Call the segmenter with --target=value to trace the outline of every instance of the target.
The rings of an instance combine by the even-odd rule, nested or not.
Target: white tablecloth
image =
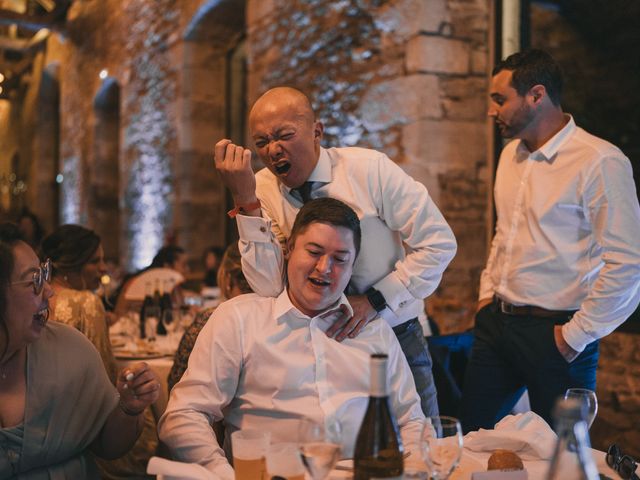
[[[452,480],[470,480],[473,473],[487,470],[487,463],[490,453],[481,453],[475,452],[465,449],[460,463],[449,478]],[[544,480],[548,468],[549,462],[543,460],[539,461],[527,461],[523,462],[527,471],[529,480]],[[605,453],[601,451],[592,449],[592,454],[598,468],[599,472],[611,478],[616,480],[620,478],[617,473],[606,465],[605,457]],[[329,480],[348,479],[352,479],[352,473],[342,470],[335,470],[329,475]]]

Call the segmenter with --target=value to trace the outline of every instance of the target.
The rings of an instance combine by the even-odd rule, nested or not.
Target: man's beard
[[[531,107],[524,102],[513,115],[509,124],[500,122],[504,128],[500,128],[500,133],[503,138],[516,138],[526,127],[532,123],[535,115]]]

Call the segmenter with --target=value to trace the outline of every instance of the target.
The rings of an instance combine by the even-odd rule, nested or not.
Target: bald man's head
[[[287,186],[293,188],[300,186],[308,179],[318,161],[323,130],[322,124],[315,120],[315,116],[309,100],[301,91],[290,87],[276,87],[264,93],[255,103],[251,110],[249,117],[250,132],[258,154],[265,166]]]

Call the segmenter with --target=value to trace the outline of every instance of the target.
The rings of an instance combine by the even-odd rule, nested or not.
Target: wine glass
[[[570,388],[566,390],[564,397],[565,399],[574,398],[578,399],[584,406],[587,416],[584,420],[586,421],[588,428],[590,428],[594,421],[598,410],[598,405],[596,393],[592,390],[581,388]]]
[[[326,426],[306,417],[300,420],[298,432],[300,443],[300,452],[302,461],[307,471],[313,480],[325,480],[335,465],[340,456],[341,450],[341,427],[337,420],[330,422]]]
[[[447,479],[459,462],[463,451],[463,438],[461,426],[459,422],[456,418],[444,416],[435,416],[429,418],[424,424],[421,436],[421,449],[423,458],[427,465],[432,479],[436,480]]]

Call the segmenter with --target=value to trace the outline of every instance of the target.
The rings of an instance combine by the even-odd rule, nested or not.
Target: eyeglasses
[[[637,463],[631,456],[623,454],[620,448],[617,444],[613,444],[607,449],[606,460],[607,465],[617,472],[623,480],[637,480],[638,476],[634,473],[637,467]]]
[[[28,280],[11,283],[11,285],[16,285],[27,284],[32,283],[34,292],[37,296],[41,293],[44,287],[45,281],[48,282],[51,280],[51,260],[47,259],[44,263],[40,264],[37,270],[33,272],[32,279]]]

